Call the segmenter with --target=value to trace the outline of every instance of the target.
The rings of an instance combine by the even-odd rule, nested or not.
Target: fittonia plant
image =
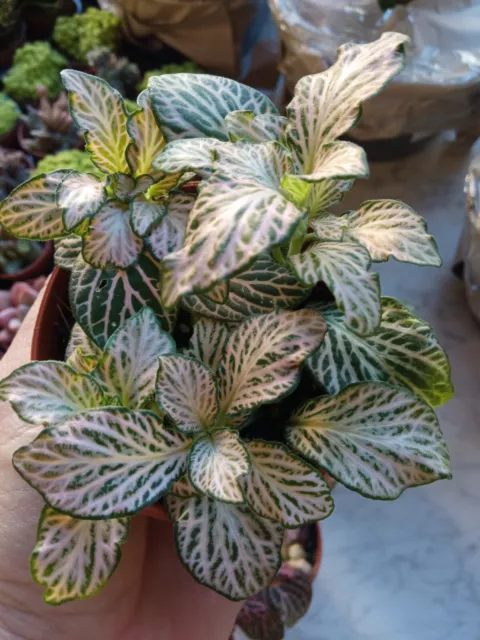
[[[284,118],[265,96],[231,80],[204,75],[184,74],[155,77],[138,99],[139,110],[127,117],[120,95],[101,80],[72,70],[63,73],[74,121],[85,132],[88,152],[104,177],[65,171],[38,176],[16,189],[0,206],[0,223],[17,236],[58,242],[57,261],[71,270],[70,299],[76,321],[66,362],[36,362],[20,368],[1,383],[0,393],[25,421],[44,427],[35,441],[14,454],[15,469],[46,499],[31,567],[35,580],[46,587],[45,601],[53,603],[92,596],[104,585],[118,563],[132,516],[161,498],[174,524],[178,554],[196,580],[233,599],[244,599],[268,586],[279,567],[283,530],[326,518],[334,506],[321,470],[368,498],[395,499],[404,489],[451,476],[448,454],[433,408],[452,396],[448,361],[429,327],[394,299],[381,297],[378,276],[370,271],[371,263],[389,258],[437,267],[441,261],[423,220],[404,204],[391,200],[366,202],[359,210],[338,216],[329,213],[355,179],[368,175],[364,152],[353,143],[338,140],[359,119],[361,103],[375,94],[402,69],[404,36],[388,33],[375,43],[342,47],[337,63],[325,73],[301,79]],[[183,192],[181,183],[199,175],[198,195]],[[322,298],[320,282],[332,293]]]

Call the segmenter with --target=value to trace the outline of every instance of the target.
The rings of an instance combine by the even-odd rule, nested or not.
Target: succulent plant
[[[28,161],[24,153],[20,151],[11,150],[0,147],[0,201],[4,198],[17,186],[26,180],[29,175],[29,166]]]
[[[201,74],[205,72],[192,61],[186,61],[186,62],[178,64],[173,63],[164,65],[160,68],[147,71],[144,75],[142,79],[137,85],[137,90],[140,92],[146,89],[148,85],[148,81],[155,76],[170,74],[187,73]]]
[[[40,100],[38,108],[30,105],[27,106],[27,113],[20,116],[21,121],[28,127],[29,136],[22,141],[22,145],[25,150],[35,155],[43,155],[78,146],[82,140],[81,136],[74,125],[68,109],[68,98],[66,93],[62,92],[56,100],[52,101],[48,100],[47,91],[43,86],[37,90]]]
[[[24,239],[18,239],[7,233],[4,229],[0,228],[0,274],[13,274],[19,272],[37,259],[42,251],[42,244],[38,242]]]
[[[19,108],[15,101],[10,98],[4,93],[0,91],[0,136],[4,135],[13,130],[20,114]]]
[[[136,64],[131,62],[125,57],[119,57],[107,47],[98,47],[87,54],[88,65],[94,69],[96,75],[106,81],[123,95],[136,86],[140,76],[140,72],[139,68]]]
[[[29,282],[15,282],[8,291],[0,291],[0,359],[5,353],[21,325],[28,311],[34,302],[44,285],[46,280],[45,276],[41,276]]]
[[[69,170],[93,174],[96,175],[100,172],[92,162],[88,153],[75,149],[57,152],[56,154],[49,154],[39,161],[35,169],[32,171],[31,176],[33,177],[43,173],[47,174],[57,170]]]
[[[44,87],[49,98],[54,99],[60,94],[62,87],[60,72],[67,64],[66,58],[54,49],[46,42],[38,41],[26,44],[15,52],[14,63],[3,79],[5,91],[11,97],[18,102],[34,101],[38,98],[37,91],[39,87]]]
[[[86,12],[76,14],[70,17],[59,17],[56,22],[53,34],[53,41],[66,53],[73,59],[84,64],[88,63],[88,53],[100,47],[105,48],[111,51],[116,51],[120,34],[120,18],[109,12],[89,7]]]

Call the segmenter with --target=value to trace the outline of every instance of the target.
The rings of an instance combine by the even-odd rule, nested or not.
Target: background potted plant
[[[449,455],[433,409],[452,396],[448,361],[429,326],[392,298],[381,298],[378,275],[371,272],[371,262],[394,258],[423,265],[440,265],[440,256],[423,220],[403,203],[390,200],[364,202],[360,210],[339,216],[329,213],[355,179],[369,172],[363,149],[339,139],[358,121],[361,104],[385,86],[402,69],[404,36],[389,33],[374,43],[341,47],[338,61],[326,73],[302,78],[284,118],[266,96],[226,78],[189,74],[154,77],[138,99],[139,110],[127,116],[121,95],[102,80],[77,71],[63,71],[73,120],[85,134],[87,147],[100,175],[61,171],[36,176],[13,191],[0,207],[0,222],[16,236],[57,241],[57,263],[71,271],[69,298],[74,320],[65,361],[39,361],[23,366],[0,383],[0,394],[25,421],[39,425],[39,437],[13,455],[16,470],[46,499],[32,560],[32,577],[46,588],[43,599],[52,604],[91,596],[104,586],[119,561],[131,517],[153,504],[173,521],[177,552],[194,579],[233,600],[244,600],[269,587],[280,566],[284,531],[327,518],[334,506],[323,470],[352,490],[372,499],[394,500],[407,488],[450,477]],[[58,288],[67,281],[59,270],[47,291],[37,327],[37,343],[50,344],[45,313],[64,315]],[[195,175],[202,181],[192,194],[182,186]]]
[[[92,162],[88,153],[77,149],[72,149],[61,151],[54,154],[48,154],[38,162],[36,166],[31,172],[32,177],[42,174],[50,173],[61,169],[95,174],[99,171]]]
[[[17,104],[4,93],[0,91],[0,146],[10,148],[14,146],[16,141],[15,136],[15,129],[20,114],[20,110]]]

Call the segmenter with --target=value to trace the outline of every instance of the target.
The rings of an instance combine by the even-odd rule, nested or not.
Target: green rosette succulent
[[[116,51],[120,32],[120,18],[109,12],[89,7],[86,12],[69,17],[59,17],[56,22],[52,38],[59,48],[75,60],[87,64],[89,52],[101,47],[110,51]]]
[[[7,134],[14,128],[19,116],[20,111],[17,104],[4,93],[0,93],[0,136]]]

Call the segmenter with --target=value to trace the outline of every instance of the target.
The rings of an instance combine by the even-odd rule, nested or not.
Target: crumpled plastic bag
[[[358,126],[351,132],[354,137],[365,140],[387,139],[407,135],[422,137],[448,129],[466,130],[473,126],[477,129],[480,110],[480,0],[414,0],[411,4],[401,5],[384,13],[380,10],[378,0],[268,0],[279,29],[284,51],[281,67],[290,93],[301,76],[323,71],[335,61],[338,47],[347,42],[368,42],[379,38],[384,31],[395,31],[407,34],[413,43],[407,50],[408,66],[386,90],[365,104],[363,116]]]

